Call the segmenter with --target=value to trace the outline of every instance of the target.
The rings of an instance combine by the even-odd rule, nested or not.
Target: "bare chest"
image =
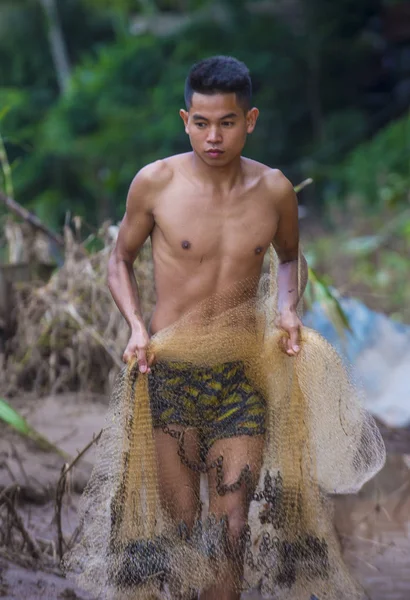
[[[160,202],[155,214],[156,234],[160,242],[173,257],[189,260],[200,261],[226,257],[237,260],[244,260],[263,255],[274,237],[277,225],[277,219],[273,206],[272,200],[256,194],[244,194],[227,202],[221,202],[217,199],[201,194],[195,195],[191,193],[181,198],[173,194],[169,195]]]

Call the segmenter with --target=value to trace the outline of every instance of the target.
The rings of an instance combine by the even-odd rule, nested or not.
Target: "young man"
[[[207,59],[193,66],[186,81],[185,94],[186,110],[179,111],[192,147],[192,152],[167,158],[146,166],[137,174],[130,187],[125,215],[121,225],[116,246],[109,263],[109,287],[116,303],[129,325],[131,334],[123,358],[126,362],[136,355],[140,371],[154,382],[160,380],[160,386],[151,385],[154,422],[160,422],[164,413],[157,389],[166,394],[167,384],[175,375],[171,368],[146,360],[150,336],[173,324],[203,301],[244,281],[253,281],[260,276],[265,253],[272,242],[279,257],[278,282],[279,325],[284,331],[284,351],[291,357],[298,353],[300,321],[296,313],[298,289],[303,291],[307,279],[298,284],[298,248],[299,242],[297,201],[292,185],[281,172],[241,156],[247,137],[255,128],[259,112],[251,103],[251,81],[247,66],[233,58],[220,56]],[[256,391],[249,389],[240,370],[233,375],[222,368],[197,375],[200,386],[213,377],[222,378],[224,387],[228,389],[231,377],[235,377],[235,390],[240,386],[242,406],[228,435],[215,435],[208,444],[206,460],[212,462],[219,454],[225,457],[225,485],[233,484],[241,474],[229,462],[228,456],[240,456],[244,448],[251,459],[251,470],[256,470],[261,460],[264,430],[262,417],[263,404]],[[191,528],[198,513],[199,495],[199,472],[181,464],[176,439],[158,425],[155,430],[162,497],[168,505],[173,505],[174,518]],[[144,325],[139,302],[137,283],[133,274],[133,264],[142,244],[151,235],[157,300],[148,332]],[[233,548],[247,520],[249,501],[240,493],[218,494],[216,476],[209,473],[209,512],[226,518]],[[225,582],[202,592],[201,600],[233,600],[239,598],[234,575],[228,571]],[[242,436],[242,424],[252,415],[253,431]],[[195,428],[190,426],[188,444],[192,447],[197,443]],[[179,415],[169,422],[176,428],[185,420]],[[199,395],[195,389],[190,401]],[[181,369],[176,375],[183,378]]]

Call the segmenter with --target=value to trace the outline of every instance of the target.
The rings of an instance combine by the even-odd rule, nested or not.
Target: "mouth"
[[[206,153],[209,157],[214,158],[219,158],[224,152],[224,151],[217,149],[212,149],[207,151],[206,152]]]

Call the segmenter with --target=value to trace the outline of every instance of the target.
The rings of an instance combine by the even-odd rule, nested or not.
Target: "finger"
[[[139,367],[140,373],[144,373],[148,372],[148,366],[145,349],[138,349],[136,353],[137,355],[137,360]]]
[[[122,360],[124,363],[128,363],[131,359],[133,355],[127,350],[125,350],[123,356],[122,355]]]
[[[156,360],[155,354],[152,353],[149,357],[148,362],[148,366],[150,367],[154,365]]]
[[[284,335],[279,338],[279,347],[282,352],[286,354],[288,353],[288,337],[285,335]]]
[[[291,329],[289,343],[290,341],[290,346],[294,353],[295,353],[299,352],[300,348],[299,343],[299,329],[300,328],[296,327]]]
[[[287,338],[286,343],[286,353],[290,356],[295,356],[295,353],[293,349],[292,343],[290,338]]]

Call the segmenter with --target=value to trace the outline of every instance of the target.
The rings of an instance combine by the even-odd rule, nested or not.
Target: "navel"
[[[255,254],[259,255],[263,251],[263,247],[259,246],[255,249]]]
[[[183,241],[182,241],[181,245],[183,249],[187,250],[191,248],[191,243],[189,241],[185,240]]]

